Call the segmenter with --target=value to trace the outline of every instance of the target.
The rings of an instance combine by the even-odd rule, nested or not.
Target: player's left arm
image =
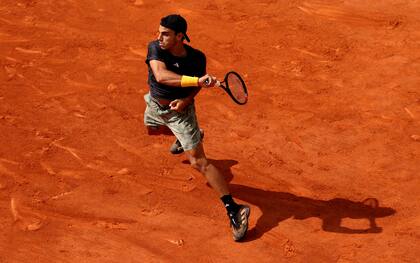
[[[171,109],[177,111],[181,111],[190,104],[193,103],[194,99],[194,97],[198,94],[201,89],[201,87],[200,87],[193,89],[193,90],[189,96],[181,99],[176,99],[172,101],[171,102],[169,105]]]

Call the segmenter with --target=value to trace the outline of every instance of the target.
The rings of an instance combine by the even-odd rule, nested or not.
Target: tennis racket
[[[247,103],[248,99],[248,94],[247,89],[245,83],[241,77],[237,72],[231,71],[226,74],[224,79],[222,82],[218,81],[217,81],[215,85],[216,87],[220,87],[231,97],[234,102],[240,105],[243,105]],[[208,80],[206,80],[205,83],[208,84]]]

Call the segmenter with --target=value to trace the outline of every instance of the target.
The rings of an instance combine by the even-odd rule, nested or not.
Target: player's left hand
[[[178,111],[176,112],[181,112],[192,102],[187,98],[183,99],[178,99],[171,101],[169,105],[171,110]]]

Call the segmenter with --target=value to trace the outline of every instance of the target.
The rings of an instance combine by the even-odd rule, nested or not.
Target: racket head
[[[243,105],[247,103],[248,99],[248,93],[247,88],[244,81],[240,75],[236,72],[235,71],[231,71],[226,74],[226,75],[223,82],[223,86],[228,94],[232,98],[234,102],[240,105]]]

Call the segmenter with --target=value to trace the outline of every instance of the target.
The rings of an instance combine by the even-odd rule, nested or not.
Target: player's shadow
[[[322,220],[322,231],[350,234],[357,234],[378,233],[382,232],[382,228],[376,225],[375,219],[379,217],[384,217],[392,215],[397,211],[388,207],[379,207],[379,203],[377,199],[373,198],[369,198],[361,202],[353,201],[341,198],[336,198],[326,201],[297,196],[290,193],[263,190],[243,185],[231,184],[230,188],[234,197],[255,205],[262,211],[262,215],[257,219],[256,226],[248,231],[248,238],[244,241],[256,240],[275,227],[281,222],[289,218],[301,220],[316,216]],[[344,218],[359,219],[367,219],[369,222],[369,226],[361,229],[346,227],[341,225]]]

